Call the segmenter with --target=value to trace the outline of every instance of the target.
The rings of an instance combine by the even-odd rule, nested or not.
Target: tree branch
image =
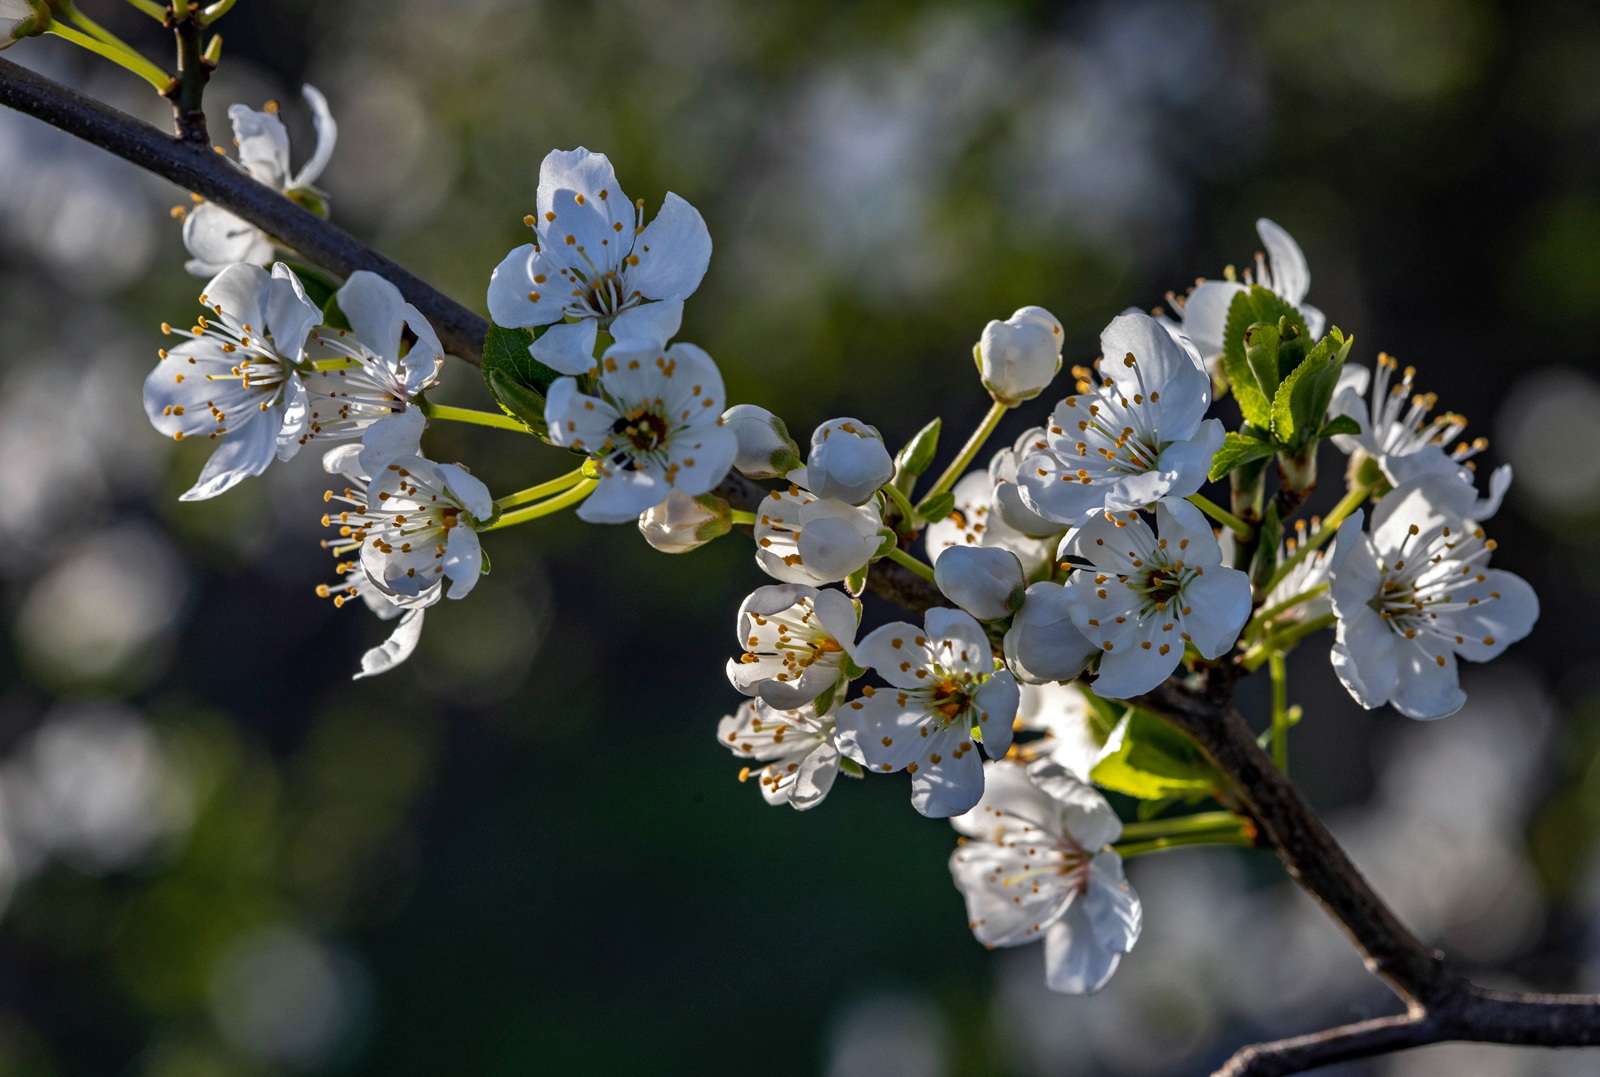
[[[1363,955],[1368,969],[1383,979],[1409,1005],[1407,1015],[1340,1027],[1312,1035],[1243,1048],[1218,1072],[1217,1077],[1271,1077],[1424,1044],[1455,1040],[1543,1046],[1590,1046],[1600,1044],[1600,997],[1527,994],[1482,990],[1446,968],[1442,955],[1419,941],[1372,888],[1292,784],[1278,771],[1232,704],[1236,670],[1230,665],[1207,668],[1197,689],[1174,679],[1132,702],[1156,714],[1192,738],[1226,776],[1291,875],[1332,916]]]
[[[448,352],[478,366],[488,322],[343,231],[275,191],[259,183],[207,145],[174,138],[145,123],[6,60],[0,58],[0,103],[35,117],[102,148],[211,201],[264,230],[277,241],[342,277],[362,268],[384,276],[429,319]]]

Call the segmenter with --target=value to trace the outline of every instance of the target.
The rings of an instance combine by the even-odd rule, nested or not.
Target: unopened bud
[[[897,484],[905,483],[903,490],[909,491],[911,480],[925,473],[931,465],[936,452],[942,424],[940,418],[935,418],[919,431],[895,456],[896,469],[895,476]]]
[[[1097,649],[1075,626],[1070,613],[1070,594],[1064,585],[1041,581],[1028,587],[1023,602],[1003,640],[1003,649],[1007,665],[1019,680],[1032,684],[1071,679],[1081,673]]]
[[[1064,334],[1059,321],[1042,307],[1030,306],[1017,310],[1007,321],[989,321],[974,351],[983,385],[997,402],[1012,408],[1040,394],[1050,383],[1061,368]]]
[[[953,546],[940,553],[935,566],[935,580],[942,593],[980,621],[990,621],[1002,619],[1022,606],[1026,584],[1021,564],[1013,552],[999,547]]]
[[[733,466],[749,478],[778,478],[801,466],[800,450],[788,433],[784,422],[768,410],[752,404],[741,404],[728,409],[722,416],[723,425],[731,429],[737,438],[738,450]]]
[[[648,543],[656,550],[667,553],[682,553],[687,552],[729,532],[731,528],[731,510],[726,502],[711,494],[692,496],[675,489],[665,500],[639,516],[639,528]]]
[[[833,498],[851,505],[861,505],[871,499],[874,493],[893,477],[895,466],[877,429],[855,419],[838,418],[819,426],[813,433],[810,453],[805,467],[789,477],[821,498]]]

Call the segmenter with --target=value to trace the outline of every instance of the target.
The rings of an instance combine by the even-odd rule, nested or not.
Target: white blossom
[[[750,404],[740,404],[729,408],[722,416],[724,425],[733,431],[738,443],[738,452],[733,466],[749,478],[776,478],[784,476],[802,465],[799,448],[790,436],[783,420],[766,409]]]
[[[806,466],[790,472],[787,477],[793,482],[812,491],[819,497],[836,499],[851,505],[862,505],[893,477],[895,466],[879,432],[873,427],[851,418],[838,418],[820,425],[814,431]]]
[[[949,516],[928,525],[924,533],[928,554],[935,567],[945,551],[957,547],[1000,548],[1014,553],[1027,573],[1033,573],[1050,558],[1056,544],[1054,538],[1035,538],[1016,529],[995,507],[1005,485],[1016,491],[1014,482],[1004,483],[994,478],[995,468],[992,462],[990,470],[969,473],[951,488],[956,503]],[[1047,521],[1042,521],[1047,533],[1059,534],[1063,526]],[[1013,456],[1011,474],[1015,475]],[[1001,450],[1010,455],[1011,449]]]
[[[420,639],[426,609],[443,596],[442,580],[421,588],[415,596],[388,595],[368,577],[358,560],[340,561],[334,566],[339,578],[335,583],[317,585],[317,595],[332,599],[337,608],[353,598],[360,598],[369,610],[385,622],[399,618],[399,623],[383,643],[365,652],[361,660],[361,670],[352,679],[359,679],[385,672],[410,658]],[[362,447],[353,443],[334,447],[323,454],[324,471],[344,476],[349,482],[340,492],[326,491],[323,500],[328,503],[336,501],[355,507],[355,513],[345,510],[338,513],[339,522],[346,535],[345,541],[323,542],[338,554],[353,551],[358,543],[350,524],[352,514],[360,521],[366,518],[367,492],[370,478],[360,462]],[[323,516],[323,526],[333,526],[334,514],[330,513]]]
[[[992,320],[987,324],[975,349],[975,355],[983,384],[997,402],[1013,407],[1040,394],[1050,383],[1061,368],[1064,338],[1061,324],[1049,311],[1037,306],[1027,306],[1017,310],[1005,321]]]
[[[1026,766],[1008,762],[987,763],[983,798],[971,811],[951,821],[967,838],[952,855],[949,867],[966,900],[970,927],[979,941],[989,946],[1017,946],[1044,939],[1047,984],[1054,991],[1079,994],[1096,991],[1108,981],[1121,959],[1137,942],[1142,924],[1141,902],[1125,878],[1120,855],[1109,845],[1120,836],[1122,825],[1102,796],[1052,760],[1042,760]]]
[[[416,396],[437,383],[446,352],[429,322],[389,281],[369,271],[357,270],[337,292],[338,304],[351,327],[348,331],[321,327],[310,332],[305,355],[318,366],[300,375],[309,397],[310,422],[301,439],[362,437],[365,448],[361,463],[368,475],[379,471],[393,457],[413,452],[426,421],[414,403]],[[402,357],[402,328],[409,328],[416,340]]]
[[[1009,750],[1019,691],[1010,672],[996,670],[990,644],[981,627],[967,612],[945,608],[928,610],[924,628],[897,621],[874,630],[857,645],[856,660],[888,681],[890,688],[863,688],[863,697],[849,702],[839,712],[840,730],[854,738],[871,770],[885,772],[904,769],[912,774],[912,806],[930,818],[957,815],[977,804],[985,782],[975,740],[997,759]]]
[[[673,554],[689,552],[726,533],[731,529],[731,511],[726,502],[712,494],[692,496],[675,489],[663,501],[640,515],[638,523],[641,534],[655,550]]]
[[[1399,382],[1390,387],[1390,379],[1399,366],[1393,358],[1380,353],[1372,383],[1371,408],[1363,398],[1369,378],[1367,369],[1357,366],[1345,369],[1329,409],[1331,415],[1348,415],[1362,428],[1359,435],[1336,435],[1331,439],[1359,465],[1362,454],[1375,460],[1390,484],[1397,485],[1426,473],[1456,477],[1460,489],[1446,493],[1446,487],[1434,487],[1439,496],[1449,496],[1451,507],[1459,514],[1481,522],[1496,514],[1513,477],[1510,464],[1503,464],[1491,474],[1489,497],[1478,498],[1470,459],[1487,447],[1488,441],[1482,437],[1446,448],[1467,426],[1466,418],[1449,412],[1427,419],[1438,396],[1413,392],[1415,367],[1406,367]]]
[[[1093,707],[1078,684],[1053,682],[1039,684],[1022,684],[1015,730],[1043,733],[1041,738],[1014,745],[1009,757],[1025,762],[1047,757],[1060,765],[1081,781],[1088,783],[1093,769],[1106,754],[1104,738],[1096,733],[1092,720]]]
[[[882,516],[876,500],[857,507],[833,498],[820,498],[792,482],[787,491],[772,490],[760,503],[754,528],[756,563],[772,577],[790,583],[817,585],[842,581],[866,565],[882,545]]]
[[[713,244],[701,215],[687,202],[669,191],[658,216],[646,228],[642,198],[635,206],[626,199],[607,156],[579,149],[550,152],[541,165],[535,217],[529,219],[538,241],[512,250],[494,271],[488,290],[488,304],[494,323],[508,327],[550,326],[529,349],[534,358],[562,374],[581,375],[591,370],[598,329],[606,329],[617,343],[638,339],[662,342],[677,334],[684,300],[696,290],[708,267]]]
[[[1020,562],[1010,551],[993,547],[962,547],[950,548],[935,564],[935,582],[943,594],[980,621],[997,621],[1016,611],[1022,605],[1026,583]]]
[[[740,774],[741,782],[756,772],[763,796],[769,804],[788,804],[797,810],[806,810],[820,804],[830,790],[846,757],[860,766],[860,752],[848,738],[840,735],[836,723],[837,706],[820,717],[810,703],[791,710],[777,709],[759,698],[743,702],[735,714],[720,719],[717,738],[739,758],[749,758],[765,764],[758,772],[747,766]]]
[[[323,320],[320,311],[306,296],[298,278],[280,262],[269,274],[257,265],[238,264],[228,267],[209,282],[199,299],[215,318],[201,316],[191,338],[161,353],[161,361],[145,380],[144,410],[158,431],[179,440],[190,437],[226,438],[208,460],[194,486],[180,497],[184,500],[201,500],[217,496],[247,477],[262,474],[275,456],[287,460],[297,452],[309,427],[308,396],[297,369],[304,361],[308,333]]]
[[[330,160],[337,138],[337,127],[323,94],[307,84],[301,91],[312,108],[316,140],[314,152],[297,173],[291,172],[287,129],[277,115],[275,105],[262,112],[235,103],[229,110],[239,152],[239,165],[257,181],[325,213],[326,196],[312,187]],[[217,274],[228,265],[243,262],[262,266],[272,261],[275,244],[265,232],[212,202],[201,202],[186,215],[183,230],[184,243],[192,257],[185,268],[191,275],[206,277]]]
[[[1256,254],[1254,273],[1246,269],[1242,281],[1202,281],[1184,298],[1169,296],[1182,324],[1165,323],[1190,339],[1199,350],[1208,369],[1214,373],[1225,348],[1226,323],[1233,299],[1253,283],[1268,289],[1301,313],[1310,341],[1322,338],[1326,320],[1323,312],[1303,301],[1310,285],[1310,273],[1304,254],[1289,233],[1269,219],[1260,218],[1255,226],[1268,255]]]
[[[1079,630],[1073,619],[1073,596],[1069,586],[1042,580],[1027,587],[1023,602],[1003,640],[1003,649],[1007,666],[1019,681],[1029,685],[1071,679],[1083,671],[1100,648]]]
[[[1223,566],[1218,542],[1198,509],[1182,499],[1164,498],[1156,503],[1156,534],[1136,512],[1098,514],[1064,538],[1060,553],[1089,561],[1093,567],[1076,569],[1071,582],[1073,622],[1102,652],[1095,693],[1106,698],[1128,698],[1153,689],[1179,666],[1187,640],[1207,659],[1218,659],[1232,647],[1252,610],[1251,586],[1245,573]]]
[[[1019,459],[1018,475],[1022,502],[1036,513],[1064,524],[1077,524],[1099,512],[1139,509],[1163,497],[1185,497],[1199,490],[1225,434],[1220,420],[1203,418],[1210,403],[1210,382],[1199,359],[1150,317],[1135,313],[1117,316],[1102,335],[1104,386],[1060,401],[1050,419],[1045,450],[1031,447]]]
[[[385,595],[395,599],[417,599],[429,588],[449,579],[448,599],[461,599],[475,586],[482,567],[482,555],[476,528],[491,518],[495,506],[484,484],[459,465],[434,463],[418,455],[403,455],[388,463],[367,486],[365,511],[340,518],[352,542],[360,542],[361,564],[367,576]]]
[[[1023,543],[1011,533],[1034,542],[1028,546],[1029,551],[1038,550],[1038,563],[1042,564],[1052,554],[1063,525],[1039,515],[1023,502],[1018,477],[1020,460],[1030,450],[1044,450],[1049,447],[1045,427],[1030,428],[1017,438],[1013,445],[999,450],[991,457],[988,467],[988,476],[991,486],[989,502],[997,519],[989,522],[989,526],[1001,534],[993,544],[1004,545],[1016,552],[1025,565],[1029,565],[1029,557],[1016,547]],[[958,508],[962,502],[958,495]]]
[[[552,443],[590,453],[600,474],[598,487],[577,509],[577,516],[590,523],[629,523],[677,490],[694,497],[708,492],[726,476],[737,453],[737,438],[721,421],[724,392],[720,372],[708,353],[696,346],[638,340],[614,344],[605,354],[593,396],[582,392],[575,377],[558,378],[551,387],[544,409]]]
[[[1539,602],[1530,585],[1510,572],[1486,567],[1495,546],[1475,521],[1456,512],[1458,482],[1452,475],[1423,474],[1396,487],[1374,507],[1370,532],[1362,533],[1360,512],[1340,526],[1337,549],[1330,555],[1332,604],[1339,621],[1331,658],[1337,675],[1355,700],[1368,710],[1389,703],[1406,716],[1425,720],[1454,713],[1466,700],[1459,686],[1457,658],[1486,662],[1529,633],[1538,616]]]
[[[747,695],[760,697],[775,707],[787,709],[810,703],[829,688],[842,688],[855,654],[855,637],[859,620],[859,607],[841,591],[794,584],[758,587],[741,605],[737,621],[738,641],[744,653],[727,663],[727,675],[735,688]]]

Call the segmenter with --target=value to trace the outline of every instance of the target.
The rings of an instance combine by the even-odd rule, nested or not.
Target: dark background
[[[13,894],[0,927],[0,1073],[206,1077],[271,1073],[1189,1074],[1206,1072],[1238,1044],[1396,1008],[1268,856],[1221,850],[1163,854],[1130,867],[1145,902],[1146,936],[1101,997],[1048,997],[1036,951],[987,952],[972,940],[945,865],[954,834],[910,810],[902,777],[842,783],[815,812],[768,808],[712,736],[738,698],[721,677],[739,599],[764,580],[738,534],[680,558],[654,554],[631,527],[596,528],[558,517],[485,538],[495,570],[466,601],[435,607],[414,659],[378,680],[347,680],[386,626],[312,594],[332,574],[316,522],[326,481],[311,452],[209,503],[179,504],[208,446],[171,446],[144,425],[137,394],[166,320],[185,325],[197,293],[169,207],[188,197],[22,116],[0,116],[0,552],[11,643],[0,656],[0,743]],[[227,144],[226,105],[280,100],[299,164],[312,146],[302,81],[325,91],[342,130],[325,186],[336,221],[480,312],[490,269],[525,237],[540,158],[580,144],[609,155],[630,198],[683,194],[704,213],[717,248],[681,333],[719,360],[731,398],[778,410],[799,438],[836,414],[872,422],[893,446],[942,414],[946,459],[987,407],[968,358],[984,322],[1039,302],[1065,323],[1068,363],[1090,361],[1110,316],[1252,259],[1263,214],[1292,231],[1310,260],[1313,302],[1356,340],[1356,362],[1388,351],[1492,443],[1478,472],[1510,459],[1518,484],[1491,526],[1498,564],[1531,580],[1545,608],[1534,634],[1492,667],[1468,669],[1469,709],[1432,725],[1356,708],[1330,673],[1324,633],[1291,659],[1295,776],[1405,917],[1486,983],[1592,991],[1593,839],[1600,817],[1596,542],[1600,485],[1596,322],[1600,303],[1600,20],[1588,5],[1477,0],[922,4],[238,0],[208,103],[214,141]],[[434,459],[467,461],[498,495],[567,470],[567,455],[508,432],[436,424],[425,442]],[[138,80],[53,39],[5,53],[164,126],[162,104]],[[1441,1047],[1349,1072],[1592,1073],[1593,1056]],[[83,8],[166,62],[160,27],[113,0],[81,0]],[[452,361],[440,401],[491,407],[474,370]],[[1053,390],[1004,421],[995,448],[1047,415]],[[1327,446],[1316,508],[1337,500],[1343,460]],[[126,734],[99,756],[85,728]],[[1250,683],[1243,700],[1261,722],[1266,692]]]

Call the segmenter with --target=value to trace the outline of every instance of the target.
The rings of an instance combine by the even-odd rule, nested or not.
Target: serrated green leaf
[[[1235,432],[1228,432],[1222,445],[1214,457],[1209,477],[1212,481],[1220,479],[1242,465],[1271,456],[1277,451],[1277,446],[1271,441],[1244,436]]]
[[[1095,783],[1140,799],[1159,799],[1223,787],[1221,777],[1192,742],[1156,717],[1137,709],[1131,709],[1106,744],[1113,749],[1093,769],[1090,776]]]
[[[1261,393],[1249,368],[1245,353],[1244,339],[1246,331],[1255,323],[1264,323],[1276,326],[1281,319],[1286,319],[1304,334],[1304,325],[1299,312],[1269,290],[1259,286],[1253,286],[1236,295],[1230,306],[1225,326],[1223,367],[1246,419],[1263,430],[1271,428],[1270,398]]]
[[[524,423],[536,435],[548,441],[548,430],[544,417],[545,398],[550,386],[560,375],[531,356],[528,349],[542,333],[543,329],[509,328],[491,325],[484,342],[482,371],[486,384],[503,410]]]
[[[1277,326],[1254,322],[1245,332],[1245,351],[1247,364],[1258,388],[1264,397],[1270,399],[1276,393],[1280,380],[1278,357],[1280,338]]]
[[[1360,424],[1352,416],[1341,414],[1333,418],[1317,432],[1318,439],[1324,439],[1337,435],[1360,435]]]
[[[1297,456],[1302,456],[1322,425],[1352,341],[1335,339],[1336,330],[1321,340],[1284,381],[1274,399],[1272,408],[1273,438]]]

